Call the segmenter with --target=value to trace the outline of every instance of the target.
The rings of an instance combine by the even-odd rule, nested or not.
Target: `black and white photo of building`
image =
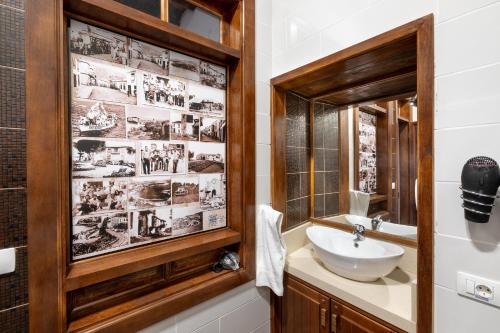
[[[201,129],[200,134],[200,140],[203,142],[213,142],[224,143],[226,139],[226,122],[224,119],[214,118],[201,117],[200,124]]]
[[[77,98],[128,104],[137,104],[137,95],[136,71],[125,67],[102,62],[102,61],[86,57],[78,56],[72,57],[72,80],[73,96]]]
[[[199,116],[187,114],[172,112],[171,115],[171,140],[195,141],[199,141],[200,127],[200,121]]]
[[[224,67],[202,61],[200,67],[200,75],[201,83],[204,85],[216,88],[226,90],[226,71]]]
[[[123,65],[128,65],[127,37],[106,30],[95,27],[91,25],[74,20],[70,20],[69,37],[69,46],[72,53],[80,54],[98,59]]]
[[[136,178],[131,181],[128,186],[128,209],[132,210],[137,209],[141,209],[154,208],[168,206],[171,204],[171,181],[170,177],[162,177],[160,178]]]
[[[128,228],[128,220],[126,212],[94,216],[77,217],[73,219],[72,230],[72,257],[74,260],[86,258],[94,256],[98,254],[107,253],[128,247],[130,243]]]
[[[127,204],[127,183],[120,180],[83,180],[79,181],[73,181],[72,192],[72,215],[75,216],[92,215],[126,210]]]
[[[130,60],[130,67],[145,71],[163,75],[169,75],[169,65],[170,51],[144,42],[132,39],[129,39],[129,44],[128,48]]]
[[[223,144],[206,143],[196,142],[191,142],[189,145],[189,162],[188,169],[190,173],[224,173],[225,153],[225,145]]]
[[[170,71],[170,75],[176,76],[195,81],[200,81],[200,60],[177,52],[171,51],[170,61],[170,65],[169,67]]]
[[[154,106],[174,109],[183,110],[185,105],[185,98],[186,84],[179,80],[170,78],[147,73],[143,73],[142,92],[143,104]]]
[[[130,177],[135,176],[136,158],[136,148],[134,143],[126,141],[122,141],[79,139],[73,141],[72,155],[73,173],[73,178],[92,178],[115,177]]]
[[[78,100],[74,99],[72,102],[71,109],[72,133],[73,137],[92,137],[115,138],[126,138],[125,123],[125,106],[97,101],[83,100]]]
[[[173,219],[172,224],[172,232],[173,236],[179,236],[181,235],[195,233],[203,230],[203,217],[199,207],[185,207],[181,208],[172,208],[172,215]]]
[[[129,139],[152,140],[170,140],[170,112],[166,110],[162,110],[158,108],[147,107],[143,106],[129,106],[127,109],[127,116],[126,121],[127,135]]]
[[[186,205],[191,204],[198,205],[199,201],[199,180],[197,176],[184,176],[182,177],[174,177],[172,180],[172,192],[173,196],[172,203],[174,205],[178,205],[182,204]]]
[[[226,210],[224,209],[218,209],[220,210],[204,211],[203,214],[203,230],[210,230],[218,228],[221,228],[226,226]]]
[[[225,91],[193,83],[190,83],[189,88],[189,110],[192,112],[196,112],[201,113],[208,116],[224,117],[225,113]]]
[[[204,210],[211,210],[225,208],[226,206],[226,194],[225,196],[226,188],[225,178],[224,174],[201,174],[199,177],[199,189],[200,207]]]
[[[144,243],[151,242],[167,238],[172,235],[172,225],[171,208],[156,208],[147,210],[133,211],[129,212],[130,236],[130,240],[131,244]]]
[[[141,144],[140,158],[141,162],[141,175],[159,175],[182,174],[186,173],[186,161],[184,144],[176,144],[165,141],[142,141]]]

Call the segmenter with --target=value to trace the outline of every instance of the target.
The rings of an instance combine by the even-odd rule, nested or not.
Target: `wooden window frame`
[[[417,241],[369,230],[365,231],[368,236],[399,243],[417,248],[417,332],[433,332],[433,231],[433,137],[434,113],[434,16],[430,14],[330,55],[278,76],[271,79],[271,121],[272,125],[271,166],[271,196],[273,208],[286,212],[285,142],[286,120],[284,97],[288,89],[302,94],[307,98],[320,98],[328,102],[324,97],[334,96],[347,102],[338,104],[339,108],[382,101],[392,101],[416,95],[412,88],[416,88],[418,107],[418,144],[417,148],[418,164],[417,172],[419,181],[418,194],[419,209],[417,213],[418,225]],[[410,39],[415,41],[415,65],[367,81],[359,78],[359,74],[355,73],[349,75],[358,75],[359,82],[348,82],[333,93],[322,94],[312,90],[320,85],[328,85],[336,73],[344,75],[347,62],[354,64],[362,57],[372,52],[381,52]],[[281,306],[279,297],[272,297],[273,332],[280,332]],[[352,232],[353,227],[340,223],[327,221],[311,217],[309,221]],[[403,85],[414,79],[417,86]],[[359,94],[368,98],[352,101]],[[383,63],[390,68],[393,60]],[[329,75],[326,79],[319,74],[323,72]],[[398,91],[403,86],[409,89],[406,91]],[[398,88],[390,90],[391,85]],[[284,221],[283,230],[287,229]],[[310,92],[310,96],[303,92]]]
[[[255,0],[218,0],[209,2],[224,16],[225,29],[221,44],[114,1],[104,0],[37,0],[26,2],[26,83],[27,141],[29,292],[30,332],[134,332],[249,281],[255,278],[255,32],[254,26]],[[227,143],[227,224],[226,228],[126,250],[72,263],[69,259],[70,187],[70,127],[68,107],[69,101],[67,44],[64,35],[70,17],[225,66],[228,70],[227,107],[228,138]],[[205,272],[182,279],[175,283],[136,297],[87,317],[71,322],[68,310],[68,296],[70,292],[140,271],[227,247],[237,250],[241,258],[241,268],[236,271],[226,271],[221,273]]]

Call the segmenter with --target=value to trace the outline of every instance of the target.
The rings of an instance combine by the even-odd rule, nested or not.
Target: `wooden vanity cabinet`
[[[365,314],[343,302],[317,290],[294,278],[287,274],[285,277],[284,292],[284,296],[281,300],[281,324],[275,323],[275,333],[389,333],[403,333],[405,332]]]

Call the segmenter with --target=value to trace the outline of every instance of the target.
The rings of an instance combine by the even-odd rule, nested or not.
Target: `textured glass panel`
[[[217,16],[199,7],[193,5],[183,0],[169,0],[169,23],[173,24],[199,34],[215,41],[220,42],[220,18]]]
[[[161,0],[114,0],[128,6],[136,9],[156,17],[161,17]]]

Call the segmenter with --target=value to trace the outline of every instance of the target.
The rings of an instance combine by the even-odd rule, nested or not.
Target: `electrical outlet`
[[[500,296],[496,296],[495,293],[496,291],[500,292],[500,282],[487,279],[476,276],[467,273],[461,272],[457,272],[457,292],[461,295],[470,298],[498,307],[500,307]]]

